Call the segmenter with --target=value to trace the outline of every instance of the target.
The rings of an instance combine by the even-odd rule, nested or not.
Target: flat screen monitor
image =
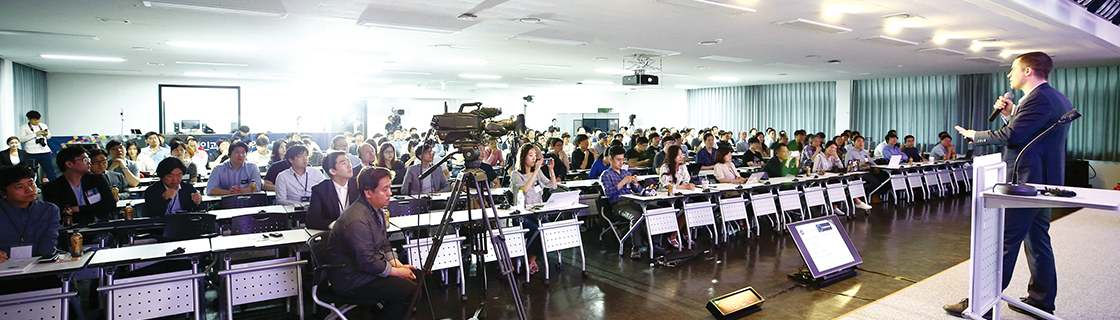
[[[180,130],[185,131],[197,131],[201,130],[201,120],[182,120],[180,126]]]
[[[792,223],[787,225],[794,240],[811,273],[814,278],[821,278],[832,273],[848,268],[862,264],[862,260],[836,214]]]

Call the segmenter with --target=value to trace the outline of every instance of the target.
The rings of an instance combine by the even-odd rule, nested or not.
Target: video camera
[[[497,108],[483,108],[481,101],[471,103],[465,103],[460,106],[459,112],[433,116],[431,125],[438,137],[445,143],[454,145],[457,149],[464,150],[464,158],[468,161],[477,160],[478,156],[477,147],[484,145],[488,137],[500,137],[512,132],[521,133],[525,132],[525,124],[524,115],[512,116],[508,119],[496,121],[487,120],[502,114],[501,110]],[[465,107],[477,107],[477,109],[468,112],[464,112]],[[476,152],[467,151],[471,149]]]

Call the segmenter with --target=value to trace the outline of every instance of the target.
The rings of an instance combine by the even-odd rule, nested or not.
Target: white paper
[[[28,246],[12,247],[9,256],[10,259],[20,259],[27,258],[31,257],[32,253],[32,245],[26,245]]]

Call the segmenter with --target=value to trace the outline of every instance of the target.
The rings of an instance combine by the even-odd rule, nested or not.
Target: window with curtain
[[[777,131],[785,130],[792,136],[793,130],[802,129],[812,132],[822,131],[828,133],[835,132],[836,82],[813,82],[807,83],[783,84],[694,89],[687,90],[689,113],[688,126],[693,127],[708,127],[715,125],[729,130],[744,131],[754,128],[761,130],[772,126]]]
[[[46,72],[24,65],[17,63],[13,63],[13,83],[14,115],[13,119],[16,128],[26,123],[26,114],[28,111],[35,110],[43,114],[42,120],[49,125],[49,118],[46,107],[47,93],[47,87]]]

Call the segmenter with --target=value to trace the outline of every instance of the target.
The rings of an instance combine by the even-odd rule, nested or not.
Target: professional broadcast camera
[[[448,113],[433,116],[431,124],[437,135],[446,143],[451,144],[463,152],[464,159],[468,162],[477,161],[480,154],[478,147],[484,145],[489,137],[500,137],[512,132],[520,134],[525,131],[524,115],[512,116],[508,119],[493,121],[487,120],[501,114],[501,110],[497,108],[483,108],[481,102],[463,103],[457,113]],[[478,107],[475,111],[464,112],[465,107]]]

